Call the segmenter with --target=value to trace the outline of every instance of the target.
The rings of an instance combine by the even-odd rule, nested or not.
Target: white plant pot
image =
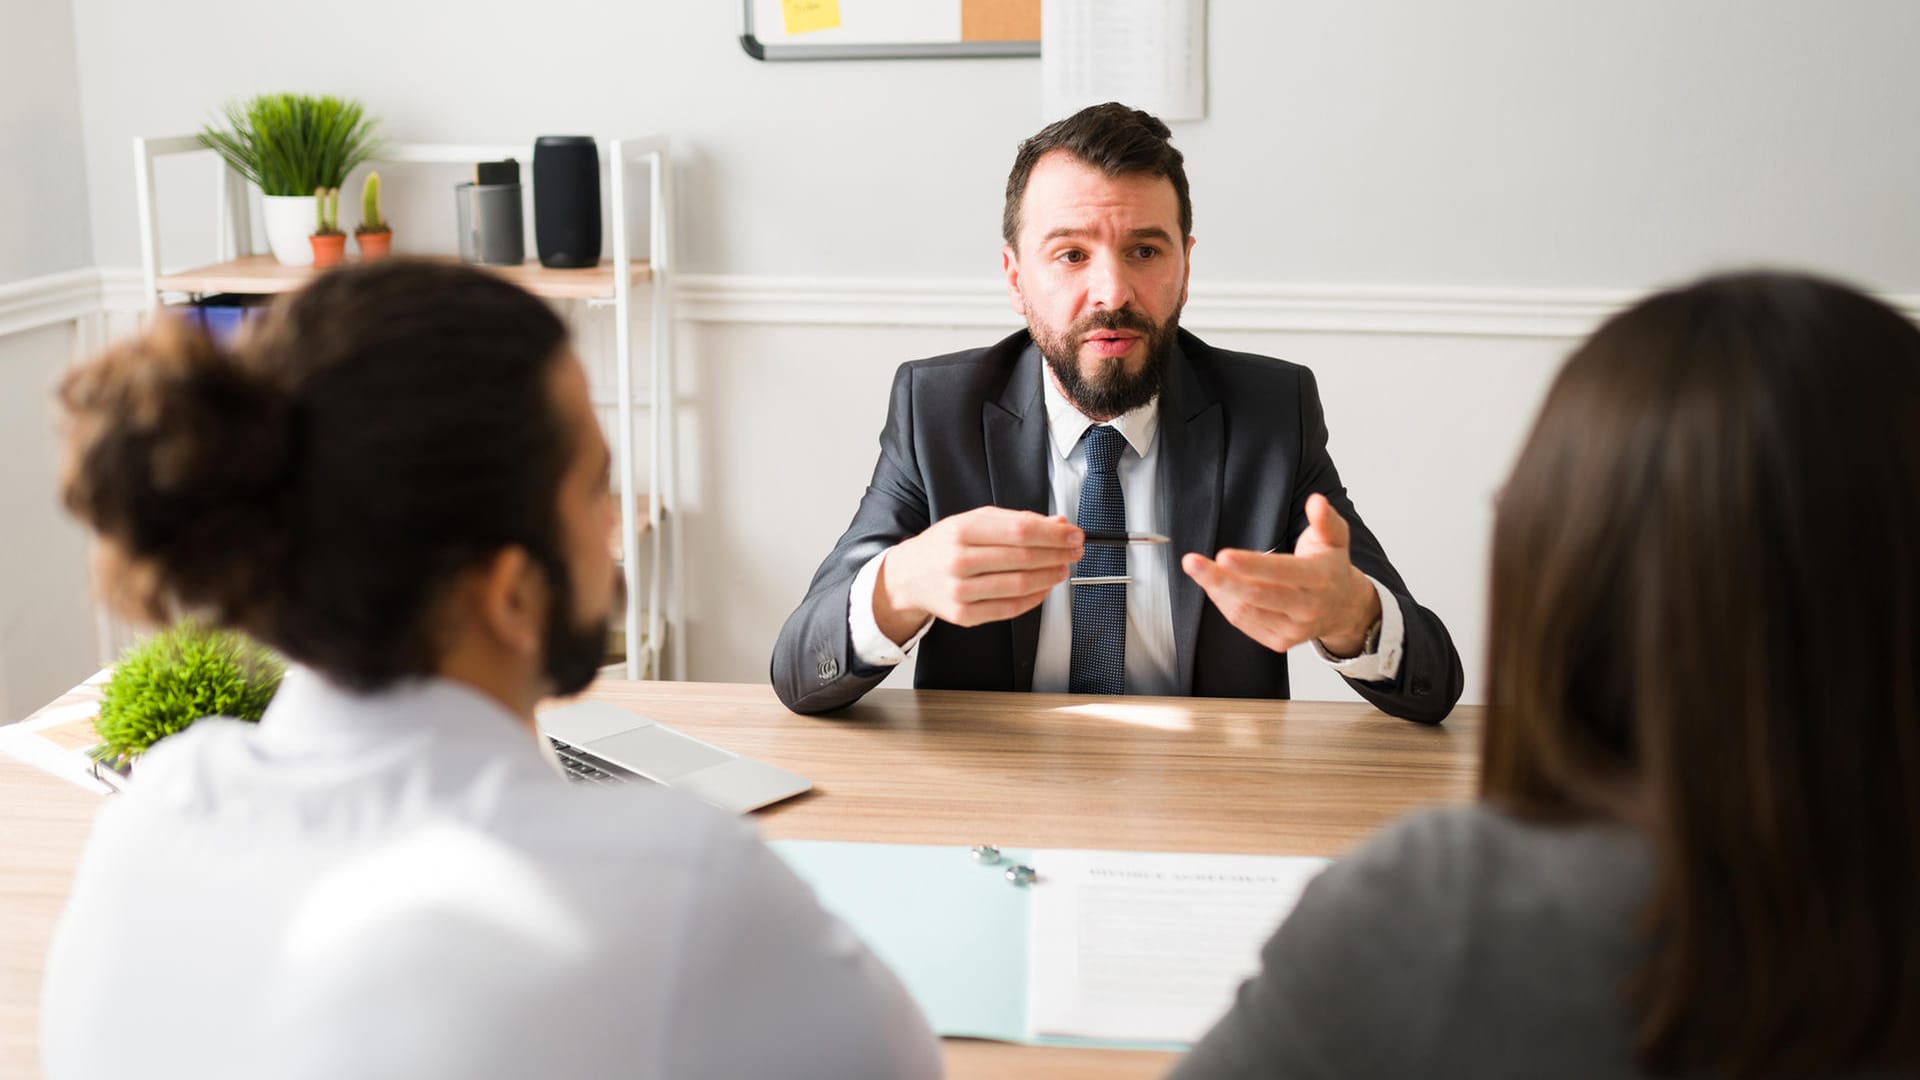
[[[313,234],[316,223],[316,198],[311,195],[283,196],[262,196],[263,219],[270,250],[279,263],[286,266],[311,266],[313,258],[309,237]]]

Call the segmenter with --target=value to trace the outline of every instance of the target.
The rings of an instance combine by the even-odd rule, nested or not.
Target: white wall
[[[89,600],[84,538],[57,508],[51,390],[74,353],[75,322],[24,320],[32,329],[0,334],[0,540],[0,724],[18,719],[94,670],[94,626]],[[0,20],[0,307],[7,307],[8,285],[56,276],[65,281],[94,264],[72,10],[69,0],[8,0]],[[70,287],[40,292],[69,296]],[[0,316],[0,324],[22,324]]]
[[[97,667],[85,536],[58,508],[52,392],[73,353],[73,326],[67,323],[0,338],[0,452],[5,455],[0,474],[0,674],[0,724],[19,719],[83,679]]]
[[[1817,5],[1807,0],[1627,0],[1580,6],[1524,0],[1382,0],[1320,5],[1214,0],[1209,12],[1210,117],[1174,130],[1189,158],[1196,208],[1196,296],[1188,324],[1223,345],[1269,351],[1316,367],[1326,396],[1336,455],[1361,507],[1420,596],[1447,617],[1467,659],[1470,699],[1478,694],[1487,506],[1554,364],[1586,320],[1560,320],[1542,333],[1475,337],[1396,317],[1434,296],[1523,308],[1534,289],[1595,290],[1609,298],[1730,264],[1785,263],[1836,271],[1884,292],[1919,293],[1920,67],[1911,63],[1920,7],[1898,0]],[[795,319],[694,311],[681,329],[691,674],[702,679],[762,679],[773,633],[849,514],[871,468],[889,373],[898,361],[991,341],[993,319],[948,319],[910,299],[860,300],[870,286],[992,291],[1001,185],[1015,143],[1039,125],[1038,61],[757,64],[737,48],[732,2],[392,3],[344,0],[323,12],[227,0],[73,0],[96,262],[112,271],[137,261],[129,143],[134,135],[191,132],[227,100],[278,88],[356,95],[402,140],[513,142],[543,132],[672,133],[683,212],[675,233],[682,264],[722,309],[768,274],[790,295],[854,301],[828,326],[803,311]],[[205,252],[211,204],[204,167],[162,173],[170,262]],[[447,228],[443,177],[388,174],[403,237]],[[1298,664],[1301,696],[1346,694],[1334,681]]]
[[[1727,261],[1782,260],[1843,270],[1882,290],[1920,290],[1920,234],[1912,208],[1920,182],[1920,68],[1911,63],[1920,7],[1904,0],[1623,0],[1581,5],[1523,0],[1377,0],[1332,4],[1215,0],[1209,10],[1210,117],[1175,131],[1191,159],[1202,269],[1221,280],[1636,288]],[[75,0],[98,261],[119,267],[137,260],[128,142],[134,135],[191,132],[227,99],[284,87],[359,96],[398,138],[441,141],[512,139],[552,131],[673,132],[683,152],[681,250],[689,270],[728,274],[961,275],[990,273],[1004,176],[1015,143],[1039,125],[1038,60],[764,64],[750,60],[736,44],[734,1],[578,0],[442,3],[341,0],[321,8],[227,0]]]
[[[69,0],[8,0],[0,20],[0,284],[94,265],[72,12]]]

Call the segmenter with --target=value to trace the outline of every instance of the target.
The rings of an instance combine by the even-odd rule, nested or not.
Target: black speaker
[[[602,229],[598,154],[596,140],[587,136],[542,136],[536,140],[533,159],[533,191],[536,243],[540,264],[552,268],[580,268],[596,266],[600,258]]]

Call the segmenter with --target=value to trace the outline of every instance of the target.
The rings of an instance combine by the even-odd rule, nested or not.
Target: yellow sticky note
[[[839,0],[781,0],[786,35],[795,35],[835,28],[841,25]]]

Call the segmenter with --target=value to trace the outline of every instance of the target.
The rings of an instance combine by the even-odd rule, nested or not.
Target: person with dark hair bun
[[[1920,329],[1888,306],[1840,284],[1790,273],[1723,276],[1653,296],[1607,322],[1562,367],[1499,500],[1493,537],[1487,708],[1479,804],[1412,814],[1321,874],[1264,950],[1262,971],[1174,1074],[1175,1080],[1287,1077],[1920,1076]]]
[[[65,502],[98,536],[99,580],[118,608],[160,622],[189,614],[254,635],[292,663],[260,724],[205,718],[142,756],[133,785],[101,812],[47,961],[41,1043],[47,1075],[390,1077],[660,1076],[921,1077],[939,1074],[938,1044],[899,982],[738,820],[662,787],[572,787],[560,775],[533,721],[539,700],[582,691],[596,675],[615,598],[608,450],[562,324],[538,299],[474,268],[390,260],[326,274],[287,298],[231,352],[168,317],[73,372],[60,391],[68,422]]]

